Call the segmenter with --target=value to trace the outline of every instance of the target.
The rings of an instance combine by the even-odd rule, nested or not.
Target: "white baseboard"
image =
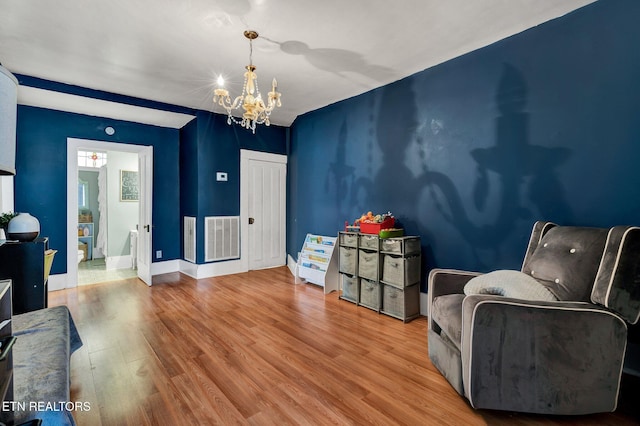
[[[155,262],[151,263],[151,272],[152,276],[168,273],[176,272],[180,272],[180,261],[176,259],[177,260],[171,260],[160,262]]]
[[[184,260],[180,260],[179,263],[179,271],[193,278],[196,278],[198,271],[198,265]]]
[[[202,264],[194,264],[190,262],[182,260],[172,260],[161,262],[156,262],[151,264],[151,272],[153,276],[167,273],[180,272],[196,279],[200,279],[218,276],[247,272],[247,270],[242,268],[240,259],[231,261]],[[67,273],[50,275],[48,282],[48,291],[55,291],[70,288],[67,284]],[[420,292],[420,314],[428,317],[428,294]],[[296,271],[297,263],[292,256],[288,255],[287,266],[294,277],[297,277]],[[130,267],[130,255],[112,258],[117,260],[112,264],[119,264],[125,261],[124,268]]]
[[[290,255],[287,255],[287,265],[292,275],[296,276],[297,264],[296,260]]]
[[[428,293],[426,293],[420,292],[420,302],[419,300],[420,306],[420,314],[423,316],[427,316],[428,318]]]
[[[290,271],[294,277],[295,279],[295,284],[299,284],[307,282],[305,279],[300,277],[298,273],[298,265],[296,261],[291,255],[287,255],[287,266]]]
[[[66,272],[62,274],[49,275],[48,282],[48,292],[54,291],[61,290],[68,288],[67,285],[68,281]]]
[[[171,260],[168,261],[152,263],[151,268],[152,276],[167,273],[176,272],[180,271],[180,260]],[[67,273],[60,274],[55,274],[49,275],[48,282],[48,291],[56,291],[76,287],[74,286],[69,286],[68,283],[69,282]],[[124,268],[131,268],[130,260],[130,256],[123,256],[120,258],[129,258],[129,263],[125,264]],[[121,264],[124,260],[118,259],[112,264]]]
[[[123,256],[107,256],[106,261],[106,269],[108,270],[132,268],[132,262],[131,255],[125,255]]]
[[[184,260],[180,260],[180,272],[192,277],[192,278],[199,279],[247,272],[247,270],[243,267],[241,259],[203,264],[195,264]]]

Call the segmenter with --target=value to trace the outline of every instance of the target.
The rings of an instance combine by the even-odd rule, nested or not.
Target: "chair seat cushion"
[[[465,294],[449,294],[436,297],[432,303],[430,315],[432,316],[432,320],[439,326],[446,335],[444,338],[448,338],[460,351],[461,345],[462,315],[462,304]]]
[[[491,294],[526,300],[557,301],[556,297],[550,292],[548,288],[529,275],[516,270],[498,270],[486,274],[480,275],[471,279],[464,287],[464,291],[466,295],[479,294]]]

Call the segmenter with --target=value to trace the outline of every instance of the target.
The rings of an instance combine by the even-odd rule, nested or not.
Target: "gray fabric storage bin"
[[[370,252],[362,250],[359,250],[358,265],[358,275],[363,278],[378,281],[379,265],[379,252]]]
[[[419,286],[418,284],[401,289],[388,285],[383,285],[382,294],[382,313],[405,320],[418,316],[420,312],[419,307]]]
[[[353,247],[357,247],[358,243],[358,234],[356,233],[345,233],[341,232],[339,235],[339,245],[344,246]]]
[[[354,302],[357,302],[358,294],[358,281],[357,277],[345,274],[341,274],[342,290],[341,298]]]
[[[399,237],[384,239],[381,240],[381,251],[386,252],[405,255],[415,254],[419,254],[421,252],[420,241],[420,237],[411,237]]]
[[[352,275],[356,275],[357,255],[357,249],[353,248],[344,247],[340,247],[339,252],[339,270],[340,272]]]
[[[382,281],[401,288],[420,282],[420,256],[406,257],[401,257],[385,254],[383,261]]]
[[[372,250],[378,250],[380,238],[376,235],[364,234],[359,234],[359,248],[362,248]]]
[[[380,306],[380,290],[378,282],[372,281],[365,279],[360,279],[360,305],[362,305],[375,310],[379,310]]]

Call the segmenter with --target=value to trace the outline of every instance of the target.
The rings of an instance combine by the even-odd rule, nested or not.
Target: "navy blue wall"
[[[256,134],[237,125],[228,126],[226,116],[199,110],[196,114],[196,124],[187,126],[182,130],[181,167],[181,186],[183,194],[183,203],[182,214],[196,217],[196,232],[197,236],[196,257],[197,263],[204,263],[204,216],[238,216],[240,212],[240,150],[244,149],[279,154],[286,154],[286,128],[275,126],[260,126],[256,130]],[[227,172],[228,181],[216,181],[216,172]]]
[[[188,216],[195,217],[198,213],[198,165],[198,133],[197,135],[198,122],[197,118],[192,120],[180,130],[180,198],[181,216]]]
[[[58,250],[52,268],[53,274],[66,272],[67,218],[67,167],[67,137],[154,146],[153,209],[153,222],[155,226],[153,240],[153,250],[163,250],[163,260],[176,259],[180,257],[180,242],[179,177],[179,130],[172,129],[24,106],[18,106],[15,191],[15,210],[28,212],[38,218],[41,224],[41,235],[50,237],[50,247]],[[107,136],[103,129],[108,126],[112,126],[118,131],[112,136]]]
[[[501,268],[519,269],[534,220],[550,220],[562,224],[602,226],[640,223],[640,188],[636,174],[640,148],[640,31],[636,21],[640,14],[640,1],[600,1],[566,16],[376,90],[298,117],[291,129],[289,200],[293,213],[288,219],[288,254],[297,253],[307,232],[335,235],[347,219],[351,221],[367,210],[381,213],[391,209],[409,234],[422,236],[424,259],[423,276],[434,266],[484,271]]]

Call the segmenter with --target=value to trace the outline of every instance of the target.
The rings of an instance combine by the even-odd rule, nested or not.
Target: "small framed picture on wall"
[[[135,201],[135,202],[139,201],[138,173],[137,171],[133,171],[121,170],[120,177],[120,201],[126,202]]]

